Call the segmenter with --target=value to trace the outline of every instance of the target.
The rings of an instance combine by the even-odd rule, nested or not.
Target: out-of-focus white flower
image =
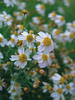
[[[55,20],[55,23],[59,26],[61,26],[65,24],[65,18],[63,16],[59,15],[58,14]]]
[[[2,81],[0,77],[0,90],[1,92],[4,86],[5,89],[5,83],[3,78]]]
[[[37,4],[35,7],[38,13],[42,15],[43,17],[45,14],[45,5],[41,4]]]
[[[3,48],[7,43],[7,42],[6,38],[5,40],[2,34],[0,34],[0,44]]]
[[[51,88],[50,84],[46,82],[42,82],[44,86],[42,86],[43,93],[47,93],[46,92],[51,90]]]
[[[65,98],[63,94],[64,91],[63,90],[62,85],[56,86],[58,85],[54,85],[54,89],[53,87],[54,92],[51,94],[51,98],[52,96],[54,100],[65,100]]]
[[[70,5],[70,0],[63,0],[65,5],[69,7]]]
[[[65,81],[64,77],[63,77],[57,73],[55,73],[54,76],[52,76],[53,83],[58,84],[63,84]]]
[[[0,53],[0,59],[3,59],[3,56],[1,52]]]
[[[36,37],[36,40],[41,43],[40,44],[38,47],[38,50],[39,52],[44,51],[47,53],[51,52],[54,48],[53,42],[51,38],[50,34],[42,32],[41,30],[38,34],[40,35]]]
[[[60,35],[60,31],[57,29],[53,29],[52,34],[53,38],[59,40]]]
[[[58,9],[59,13],[64,14],[65,12],[64,13],[64,8],[60,6],[59,8],[58,6]]]
[[[17,4],[16,0],[4,0],[4,2],[8,8],[10,6],[14,7],[15,4]]]
[[[32,60],[29,58],[30,52],[31,54],[30,50],[27,49],[25,52],[23,47],[20,47],[18,50],[19,55],[11,55],[11,56],[10,60],[13,61],[17,61],[13,63],[15,64],[14,65],[18,66],[23,69],[27,64],[27,60],[28,61]]]
[[[49,14],[48,17],[49,18],[52,20],[55,20],[57,16],[55,12],[53,12]]]
[[[12,33],[10,41],[8,41],[8,45],[11,45],[9,46],[14,47],[16,45],[17,41],[17,37],[13,34]]]
[[[52,61],[50,57],[50,54],[48,53],[42,52],[38,52],[37,55],[34,55],[33,58],[38,61],[40,68],[43,68],[51,65]]]
[[[19,2],[18,5],[18,9],[22,10],[26,7],[26,3],[24,2]]]
[[[64,89],[65,93],[68,94],[68,93],[72,94],[74,90],[74,86],[73,88],[74,84],[72,82],[68,84],[67,84]]]
[[[40,22],[41,17],[34,17],[32,18],[33,22],[33,23],[37,24],[41,23]]]

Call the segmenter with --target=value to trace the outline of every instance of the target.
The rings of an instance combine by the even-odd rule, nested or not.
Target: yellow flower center
[[[19,25],[21,26],[19,28],[23,30],[23,25]]]
[[[61,76],[59,83],[59,84],[63,84],[65,81],[66,80],[62,77]]]
[[[58,94],[62,94],[63,92],[64,91],[60,88],[57,89]]]
[[[0,43],[3,42],[3,38],[1,36],[0,39]]]
[[[22,40],[18,40],[17,43],[18,46],[22,46],[23,42]]]
[[[46,84],[46,87],[50,92],[51,88],[50,84]]]
[[[68,85],[66,86],[67,90],[70,90],[72,88]]]
[[[46,36],[43,40],[43,44],[46,46],[50,46],[51,44],[51,39],[47,37]]]
[[[55,32],[56,35],[59,35],[60,33],[59,29],[58,31],[57,29]]]
[[[0,79],[0,86],[2,86],[2,81]]]
[[[0,63],[0,68],[3,68],[3,64]]]
[[[67,0],[68,3],[70,3],[70,0]]]
[[[24,13],[20,12],[19,15],[22,16],[23,14]]]
[[[26,62],[27,60],[27,56],[25,54],[21,54],[19,57],[19,60],[22,62]]]
[[[14,100],[19,100],[19,95],[15,95],[14,98]]]
[[[10,41],[14,43],[15,41],[14,37],[13,39],[12,37]]]
[[[16,89],[19,85],[18,83],[15,83],[15,84]]]
[[[43,60],[46,61],[48,60],[48,56],[45,54],[43,54],[42,57]]]
[[[52,13],[52,16],[55,17],[56,17],[56,13]]]
[[[63,16],[61,16],[60,19],[62,21],[64,21],[65,20]]]
[[[67,36],[65,34],[61,37],[65,38]]]
[[[71,24],[71,27],[74,27],[74,24]]]
[[[41,8],[42,9],[43,9],[44,11],[45,7],[42,3]]]
[[[72,33],[70,33],[69,37],[72,39],[74,36],[74,34]]]
[[[33,36],[30,34],[29,33],[26,37],[26,39],[28,42],[32,42],[33,40]]]

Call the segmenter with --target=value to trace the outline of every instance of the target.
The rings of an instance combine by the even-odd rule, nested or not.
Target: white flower
[[[43,17],[45,14],[45,5],[41,4],[37,4],[35,7],[39,14],[41,14]]]
[[[49,84],[46,82],[42,82],[44,86],[42,86],[43,93],[47,93],[45,92],[50,91],[51,87],[50,84]]]
[[[55,23],[59,26],[61,26],[65,24],[65,20],[63,16],[59,15],[58,14],[56,20],[55,18]]]
[[[3,48],[7,43],[7,42],[6,38],[5,40],[2,34],[0,34],[0,44]]]
[[[28,61],[32,60],[29,58],[30,52],[31,54],[30,50],[27,49],[25,52],[23,47],[20,47],[18,51],[19,55],[12,55],[10,59],[12,61],[17,61],[13,63],[15,64],[14,65],[21,67],[19,68],[23,68],[27,65],[27,61]]]
[[[18,9],[22,10],[26,7],[26,3],[24,2],[19,2],[18,5]]]
[[[65,93],[68,94],[68,93],[72,94],[74,90],[74,85],[71,81],[71,83],[67,84],[64,89]]]
[[[1,92],[4,86],[5,89],[5,83],[3,78],[2,81],[0,77],[0,90]]]
[[[47,53],[51,52],[54,48],[53,42],[51,38],[50,34],[39,31],[41,32],[37,33],[41,36],[37,36],[36,39],[39,43],[40,41],[40,45],[38,46],[38,50],[39,52],[44,51]]]
[[[3,56],[1,52],[0,53],[0,59],[3,59]]]
[[[64,77],[63,77],[57,73],[55,73],[54,76],[52,76],[53,83],[58,84],[63,84],[65,81]]]
[[[55,12],[53,12],[49,14],[48,17],[49,18],[52,20],[55,20],[57,16]]]
[[[38,52],[37,55],[34,55],[33,58],[38,61],[40,68],[43,68],[51,65],[52,61],[50,58],[50,54],[48,53],[42,52]]]
[[[33,22],[33,23],[38,24],[40,23],[40,17],[34,17],[32,18]]]
[[[63,94],[64,91],[63,90],[61,85],[58,86],[56,85],[55,84],[53,89],[54,91],[51,95],[52,98],[53,96],[53,100],[65,100],[65,98]]]
[[[15,4],[17,4],[16,0],[4,0],[4,2],[8,8],[10,6],[14,7]]]
[[[70,0],[63,0],[65,5],[68,6],[70,6]]]
[[[60,35],[60,31],[57,29],[53,29],[52,34],[53,38],[59,40]]]
[[[9,40],[8,45],[11,45],[9,46],[14,47],[17,42],[17,38],[13,33],[11,36],[10,42]]]
[[[21,33],[23,35],[19,35],[18,38],[19,40],[23,40],[25,45],[27,45],[29,47],[33,47],[34,45],[34,40],[35,42],[34,37],[34,35],[32,34],[28,34],[28,33],[24,31],[25,32]]]

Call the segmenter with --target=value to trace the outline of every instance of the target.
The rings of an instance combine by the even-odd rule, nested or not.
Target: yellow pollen
[[[13,39],[12,37],[10,41],[14,43],[15,41],[14,37]]]
[[[0,43],[4,42],[3,41],[3,38],[1,36],[0,38]]]
[[[16,89],[19,85],[18,83],[15,83],[15,84]]]
[[[33,36],[30,34],[29,33],[26,37],[26,39],[28,42],[32,42],[33,40]]]
[[[3,68],[3,64],[0,63],[0,68]]]
[[[63,16],[61,16],[60,19],[62,21],[64,21],[65,20]]]
[[[55,32],[56,35],[59,35],[60,33],[59,29],[58,31],[57,29]]]
[[[23,14],[24,13],[20,12],[19,15],[22,16]]]
[[[55,17],[56,17],[56,13],[52,13],[52,16]]]
[[[18,46],[22,46],[23,45],[23,41],[22,40],[18,40],[17,43]]]
[[[15,95],[14,98],[14,100],[19,100],[19,95]]]
[[[74,34],[72,33],[70,33],[69,37],[72,39],[74,36]]]
[[[61,37],[65,38],[67,36],[65,34]]]
[[[43,60],[46,61],[48,60],[48,56],[45,54],[43,54],[42,57]]]
[[[66,86],[67,90],[70,90],[72,88],[68,85]]]
[[[66,80],[62,77],[61,76],[59,83],[59,84],[63,84],[65,81]]]
[[[23,25],[19,25],[21,26],[19,28],[23,30]]]
[[[63,92],[64,91],[60,88],[57,89],[58,94],[62,94]]]
[[[43,44],[48,47],[49,46],[51,45],[51,39],[47,37],[46,36],[43,40]]]
[[[74,24],[71,24],[71,27],[74,27]]]
[[[19,57],[19,60],[22,62],[26,62],[27,60],[27,56],[25,54],[21,54]]]
[[[43,9],[44,11],[45,7],[42,3],[41,8],[42,9]]]

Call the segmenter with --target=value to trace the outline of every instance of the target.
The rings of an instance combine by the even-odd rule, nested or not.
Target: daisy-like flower
[[[61,26],[65,24],[65,18],[63,16],[59,15],[58,14],[56,20],[55,18],[55,23],[59,26]]]
[[[26,3],[24,2],[19,2],[18,5],[18,9],[22,10],[26,7]]]
[[[63,94],[64,90],[63,92],[62,85],[56,86],[58,85],[54,85],[53,91],[54,89],[54,91],[51,95],[52,98],[53,96],[53,100],[65,100],[65,98]]]
[[[32,18],[33,22],[33,23],[37,24],[41,23],[40,22],[41,17],[34,17]]]
[[[40,35],[36,37],[36,40],[41,43],[40,44],[38,47],[38,50],[39,52],[44,51],[47,53],[51,52],[54,48],[53,42],[51,38],[50,34],[46,33],[40,31],[38,34]]]
[[[71,24],[70,22],[65,25],[67,25],[67,29],[70,31],[74,33],[75,31],[75,22],[74,20]]]
[[[60,31],[58,29],[54,29],[52,33],[53,38],[55,39],[59,39]]]
[[[70,6],[70,0],[63,0],[65,5],[68,6]]]
[[[32,60],[29,58],[30,53],[31,53],[29,49],[28,48],[25,52],[23,47],[20,47],[18,51],[19,55],[12,55],[10,59],[11,61],[15,61],[14,64],[14,65],[18,66],[23,69],[27,64],[27,60],[28,61]]]
[[[14,47],[17,42],[17,38],[14,34],[10,36],[12,37],[11,38],[9,42],[8,41],[8,45],[11,45],[9,46]]]
[[[0,90],[1,92],[4,86],[5,89],[5,83],[3,78],[2,81],[0,77]]]
[[[42,87],[43,93],[47,93],[46,92],[51,90],[51,88],[50,84],[46,82],[42,82],[44,86]]]
[[[0,69],[4,69],[6,72],[8,70],[6,66],[6,64],[2,64],[0,61]]]
[[[68,94],[68,93],[72,94],[74,90],[74,85],[71,81],[71,83],[67,84],[64,89],[65,93]]]
[[[55,12],[53,12],[49,14],[48,17],[49,18],[52,20],[55,20],[57,16]]]
[[[38,63],[40,67],[41,68],[45,68],[43,67],[50,66],[52,62],[52,60],[50,58],[50,54],[48,53],[42,52],[38,52],[37,55],[34,55],[33,58],[38,61]]]
[[[0,44],[3,48],[7,43],[7,42],[6,38],[5,40],[2,34],[0,34]]]
[[[55,0],[48,0],[48,4],[49,2],[52,6],[55,2]]]
[[[52,76],[53,83],[58,84],[63,84],[65,81],[64,77],[63,77],[57,73],[55,73],[54,76]]]
[[[4,0],[4,2],[8,8],[10,6],[14,7],[15,4],[17,4],[16,0]]]
[[[18,38],[19,40],[23,40],[25,45],[27,45],[29,47],[33,47],[34,45],[34,40],[35,42],[34,35],[35,34],[28,34],[28,33],[24,31],[25,32],[21,33],[23,35],[19,35]]]
[[[42,15],[43,17],[45,14],[45,5],[41,4],[37,4],[35,7],[38,13]]]

